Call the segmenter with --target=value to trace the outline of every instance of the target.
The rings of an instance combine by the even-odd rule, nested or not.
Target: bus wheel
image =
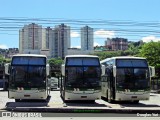
[[[95,100],[89,100],[87,101],[83,101],[87,103],[94,104],[95,102]]]
[[[63,100],[64,103],[70,103],[72,101],[70,100]]]
[[[109,97],[108,93],[108,89],[107,92],[107,97],[106,98],[109,103],[112,103],[111,97]]]
[[[107,100],[109,101],[107,102],[112,103],[112,100],[110,99]]]
[[[15,99],[15,102],[20,102],[20,99]]]
[[[106,98],[105,98],[107,102],[108,100],[108,89],[106,92]]]
[[[112,97],[108,97],[108,102],[110,103],[114,103],[115,101],[110,98]]]

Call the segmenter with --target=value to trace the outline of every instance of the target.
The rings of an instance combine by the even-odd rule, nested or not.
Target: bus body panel
[[[96,93],[92,91],[79,91],[79,93],[77,92],[78,93],[65,92],[65,98],[63,99],[68,100],[97,100],[101,98],[101,92],[98,92]]]
[[[143,93],[139,92],[134,93],[128,92],[130,93],[116,93],[116,96],[115,101],[130,101],[143,100],[149,100],[150,94],[150,92]]]
[[[9,91],[9,98],[12,99],[43,99],[41,100],[46,99],[47,99],[48,94],[47,93],[46,91],[41,92],[37,90],[28,90],[22,91],[24,90],[20,91]]]

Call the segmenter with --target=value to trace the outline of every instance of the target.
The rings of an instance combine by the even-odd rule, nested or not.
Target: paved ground
[[[38,110],[54,110],[50,108],[55,108],[55,111],[61,109],[65,110],[66,109],[82,109],[80,110],[74,110],[74,112],[99,112],[97,111],[96,110],[103,110],[107,109],[112,110],[114,109],[115,111],[124,109],[123,110],[127,109],[134,110],[155,110],[160,111],[160,94],[155,94],[151,93],[150,98],[150,100],[146,101],[139,101],[141,102],[137,104],[125,103],[117,103],[111,104],[103,100],[96,100],[95,103],[63,103],[62,99],[60,97],[60,92],[58,91],[51,91],[51,96],[48,103],[46,102],[40,102],[34,101],[30,102],[24,101],[26,102],[14,102],[14,100],[12,99],[8,99],[8,95],[7,91],[0,91],[0,109],[9,108],[14,109],[16,108],[17,110],[21,108],[25,108],[25,110],[29,110],[31,107],[33,111],[38,108],[40,109]],[[95,111],[92,111],[88,109],[96,109]],[[87,108],[88,110],[88,111],[86,110]]]

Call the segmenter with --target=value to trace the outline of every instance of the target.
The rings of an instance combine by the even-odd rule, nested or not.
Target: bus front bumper
[[[47,95],[46,91],[41,92],[39,91],[30,90],[26,90],[24,91],[9,91],[9,96],[7,96],[11,99],[41,99],[42,100],[47,99]]]
[[[140,92],[138,93],[134,92],[136,93],[130,92],[126,92],[128,93],[123,92],[125,93],[116,93],[116,97],[115,100],[118,101],[132,101],[145,100],[149,100],[150,94],[150,92]]]
[[[65,92],[65,100],[97,100],[101,98],[101,92],[94,92],[84,91],[81,91],[77,92]]]

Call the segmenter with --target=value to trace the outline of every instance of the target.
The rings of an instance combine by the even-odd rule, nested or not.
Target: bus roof
[[[13,57],[22,57],[20,56],[27,57],[46,57],[46,55],[33,54],[15,54],[17,55],[13,55]]]
[[[66,56],[65,57],[65,58],[72,57],[79,57],[77,58],[84,57],[97,58],[98,58],[98,56],[90,55],[68,55]]]
[[[112,57],[112,59],[145,59],[147,58],[140,57],[128,56],[120,56],[118,57]]]
[[[107,58],[99,62],[102,63],[108,61],[112,59],[145,59],[147,58],[140,57],[128,56],[117,56],[119,57],[115,57]]]

